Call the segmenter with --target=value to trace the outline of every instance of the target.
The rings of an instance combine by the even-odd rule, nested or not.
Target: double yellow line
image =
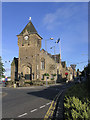
[[[56,95],[51,104],[51,105],[48,110],[44,118],[44,120],[48,119],[49,120],[52,118],[54,111],[56,107],[57,101],[60,95],[62,94],[63,90],[61,91]]]

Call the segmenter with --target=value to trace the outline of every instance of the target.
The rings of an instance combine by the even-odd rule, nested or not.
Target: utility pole
[[[51,38],[49,39],[45,39],[45,44],[46,56],[46,62],[45,60],[46,64],[46,74],[47,72],[47,41],[49,40],[53,40],[55,38]],[[46,87],[47,85],[47,75],[46,77]]]
[[[54,52],[55,62],[55,74],[57,72],[56,61],[56,57],[55,46],[52,46],[50,49],[54,48]],[[55,81],[55,86],[56,84],[56,79]]]
[[[45,44],[46,56],[46,62],[45,60],[46,68],[46,74],[47,72],[47,41],[45,39]],[[47,85],[47,75],[46,77],[46,87]]]
[[[60,52],[60,64],[61,62],[61,44],[59,40],[59,44]]]

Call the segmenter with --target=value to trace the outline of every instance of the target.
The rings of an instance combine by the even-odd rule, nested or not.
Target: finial
[[[31,21],[31,17],[29,17],[29,21]]]

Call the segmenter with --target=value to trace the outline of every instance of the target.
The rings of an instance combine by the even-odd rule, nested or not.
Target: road
[[[1,90],[5,93],[7,93],[6,95],[2,97],[2,117],[5,118],[44,118],[45,115],[49,108],[51,103],[54,98],[61,90],[65,89],[66,85],[60,84],[61,85],[57,85],[48,87],[43,86],[39,87],[25,88],[4,88]]]

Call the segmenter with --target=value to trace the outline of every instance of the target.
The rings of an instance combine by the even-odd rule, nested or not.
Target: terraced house
[[[52,55],[48,53],[48,52],[43,49],[41,51],[41,43],[43,39],[38,33],[35,28],[31,21],[31,19],[29,22],[22,31],[18,36],[17,34],[18,40],[19,54],[19,58],[14,58],[11,65],[11,80],[16,82],[20,84],[24,84],[25,81],[34,81],[36,80],[43,81],[41,80],[45,81],[46,79],[45,75],[48,75],[47,80],[48,81],[52,81],[50,80],[56,81],[54,80],[60,79],[61,76],[65,77],[66,76],[62,73],[62,69],[64,73],[66,68],[67,67],[63,67],[61,63],[60,54],[56,55]]]

